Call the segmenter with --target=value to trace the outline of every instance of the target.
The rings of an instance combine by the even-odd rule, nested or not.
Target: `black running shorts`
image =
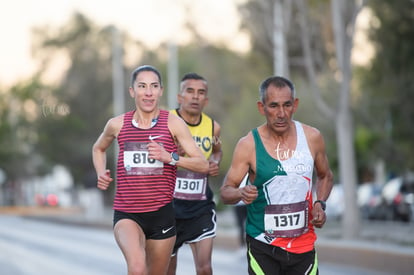
[[[291,253],[279,247],[273,246],[259,241],[247,235],[246,239],[248,251],[247,250],[248,264],[248,274],[252,275],[259,274],[272,274],[276,275],[280,274],[299,275],[307,274],[310,275],[318,275],[318,266],[317,255],[315,250],[299,254],[295,253]]]
[[[170,203],[157,210],[158,211],[139,213],[128,213],[114,210],[113,225],[115,225],[119,221],[123,219],[129,219],[135,221],[142,229],[147,239],[156,239],[154,240],[166,239],[176,235],[175,217],[173,208],[172,203]]]
[[[205,213],[200,216],[189,219],[177,219],[176,222],[177,231],[176,242],[173,251],[173,255],[175,255],[179,248],[185,243],[195,243],[207,238],[211,238],[216,236],[216,214],[214,209],[211,209],[211,211]]]

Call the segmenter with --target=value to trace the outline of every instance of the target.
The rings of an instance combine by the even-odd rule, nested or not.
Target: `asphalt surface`
[[[341,238],[341,226],[339,222],[335,221],[329,221],[323,229],[317,229],[318,239],[316,245],[319,261],[356,267],[366,268],[370,270],[376,270],[382,274],[413,274],[414,268],[414,223],[400,223],[363,221],[361,233],[359,238],[355,240],[345,240]],[[0,214],[20,215],[30,218],[53,220],[55,222],[67,223],[112,229],[112,209],[105,209],[99,216],[88,214],[78,208],[68,208],[62,209],[58,208],[20,207],[0,207]],[[235,217],[232,211],[231,206],[224,211],[217,212],[218,229],[215,241],[215,246],[226,249],[236,250],[239,248],[238,239],[238,230],[235,226]]]

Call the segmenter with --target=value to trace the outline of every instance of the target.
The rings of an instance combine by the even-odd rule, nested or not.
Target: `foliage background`
[[[18,190],[20,182],[24,179],[48,173],[54,164],[62,164],[69,168],[77,186],[87,186],[86,179],[93,169],[91,158],[92,145],[113,113],[112,82],[112,49],[111,26],[99,26],[81,14],[75,13],[65,25],[55,27],[39,26],[34,32],[33,54],[43,66],[30,78],[0,91],[0,167],[5,172],[6,180],[3,189]],[[373,174],[375,161],[384,160],[389,175],[401,174],[414,168],[413,142],[414,130],[414,112],[411,105],[414,100],[414,61],[412,57],[414,53],[414,2],[405,1],[368,1],[367,6],[372,12],[369,28],[369,36],[377,53],[367,66],[354,68],[352,99],[356,133],[355,140],[359,181],[363,181]],[[179,46],[179,76],[190,71],[195,71],[205,76],[209,83],[210,102],[205,111],[221,124],[224,155],[221,175],[213,179],[213,187],[218,190],[232,157],[233,148],[239,138],[264,121],[257,111],[258,87],[261,81],[272,73],[272,61],[271,42],[263,32],[262,14],[256,10],[259,0],[245,2],[240,8],[244,30],[250,33],[252,41],[252,50],[246,54],[235,53],[222,45],[214,45],[193,29],[193,39],[190,43]],[[337,147],[333,122],[318,111],[309,91],[304,72],[299,32],[295,32],[298,22],[292,20],[288,36],[291,77],[296,85],[300,106],[295,118],[320,129],[326,140],[329,158],[333,169],[337,173]],[[321,18],[320,14],[330,14],[329,3],[325,1],[310,1],[308,14],[311,23],[312,49],[317,61],[318,79],[324,98],[332,103],[337,94],[331,62],[332,52],[332,33],[329,16]],[[136,41],[123,31],[124,51],[128,59],[124,64],[126,111],[132,108],[127,91],[130,73],[134,67],[143,64],[151,64],[157,67],[164,77],[164,84],[168,81],[167,67],[168,59],[167,42],[155,50],[146,48],[141,41]],[[53,62],[62,57],[69,61],[58,85],[47,84],[43,79],[47,72],[56,68]],[[18,202],[17,192],[6,201],[11,204]],[[168,104],[164,95],[164,108]]]

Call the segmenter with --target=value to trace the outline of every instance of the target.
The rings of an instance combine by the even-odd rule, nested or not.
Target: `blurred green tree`
[[[273,59],[277,58],[276,52],[270,51],[278,46],[278,40],[273,39],[278,36],[276,32],[285,31],[287,38],[287,48],[298,50],[299,57],[294,56],[297,64],[303,67],[292,74],[302,80],[307,82],[307,91],[311,91],[317,108],[335,127],[338,162],[338,181],[344,185],[345,202],[347,210],[343,216],[344,224],[343,237],[352,239],[358,235],[359,227],[359,214],[356,202],[357,177],[354,141],[354,123],[353,118],[351,85],[352,75],[351,53],[353,46],[353,41],[356,18],[365,1],[342,1],[338,0],[326,1],[310,1],[300,0],[294,1],[296,9],[292,8],[290,1],[250,0],[243,5],[246,25],[251,29],[252,37],[256,39],[254,43],[259,49]],[[270,19],[279,16],[283,17],[283,25],[290,26],[290,32],[288,28],[277,28],[280,21]],[[321,11],[330,16],[324,17],[316,16],[315,11]],[[333,86],[328,96],[322,91],[327,91],[327,82]],[[326,58],[330,62],[321,62],[321,56]],[[288,58],[289,60],[293,52],[288,49]],[[307,116],[304,122],[309,124]],[[280,57],[275,63],[282,61]],[[291,69],[292,62],[288,61]],[[333,147],[327,145],[328,150]],[[267,16],[262,16],[263,11]],[[284,75],[289,76],[289,72]]]
[[[40,173],[44,173],[47,171],[43,164],[41,155],[37,151],[36,144],[39,138],[35,122],[39,118],[41,110],[39,108],[42,96],[48,92],[48,87],[44,86],[41,82],[38,75],[34,75],[32,78],[14,85],[7,91],[1,91],[0,104],[0,167],[3,171],[6,177],[2,186],[3,194],[3,198],[0,198],[0,203],[9,204],[24,204],[25,200],[23,192],[20,187],[20,181]]]
[[[39,154],[43,155],[48,163],[60,163],[70,168],[76,183],[80,183],[92,168],[91,151],[92,145],[102,130],[108,118],[113,116],[112,110],[111,35],[110,27],[103,28],[96,26],[81,14],[76,14],[62,27],[48,29],[42,26],[35,30],[36,44],[34,48],[35,55],[40,59],[46,73],[53,65],[53,60],[64,54],[70,62],[59,83],[42,102],[42,118],[38,121],[39,139],[37,147]],[[221,123],[223,128],[223,141],[228,152],[221,168],[226,169],[226,162],[230,162],[232,147],[240,136],[246,133],[261,116],[256,112],[250,112],[252,107],[256,110],[257,91],[259,82],[267,70],[254,55],[244,55],[233,52],[222,46],[218,47],[212,45],[193,30],[195,39],[189,44],[179,46],[179,73],[183,74],[190,71],[195,71],[205,76],[209,82],[209,95],[211,99],[206,111]],[[124,33],[124,47],[130,49],[138,49],[142,53],[135,56],[136,61],[127,60],[129,65],[151,64],[159,68],[163,76],[165,85],[169,77],[166,72],[167,62],[166,43],[155,50],[146,49],[139,41],[134,41]],[[134,69],[125,64],[125,109],[133,108],[133,103],[128,94],[130,72]],[[162,100],[163,107],[166,108],[166,95]],[[218,186],[221,182],[221,176],[215,179]],[[243,117],[248,111],[251,115]]]
[[[375,48],[376,54],[370,65],[359,69],[357,74],[361,80],[360,106],[358,114],[362,126],[371,129],[371,135],[376,137],[367,144],[373,149],[366,153],[371,156],[369,160],[380,158],[384,159],[387,170],[392,174],[401,174],[414,168],[414,157],[412,153],[414,149],[414,110],[411,105],[414,100],[414,61],[412,57],[414,53],[414,15],[414,1],[405,0],[393,2],[385,1],[368,1],[368,5],[373,15],[370,20],[369,37]]]
[[[37,43],[34,47],[35,54],[44,65],[44,70],[51,68],[53,60],[66,56],[69,61],[68,67],[61,79],[62,79],[49,96],[43,99],[42,106],[42,117],[38,122],[39,137],[37,150],[51,164],[59,163],[69,168],[77,184],[79,184],[93,168],[91,157],[91,149],[93,143],[102,130],[108,118],[113,116],[112,99],[112,33],[110,27],[98,27],[81,14],[77,13],[64,25],[57,28],[38,27],[34,32]],[[108,161],[109,165],[114,164]]]

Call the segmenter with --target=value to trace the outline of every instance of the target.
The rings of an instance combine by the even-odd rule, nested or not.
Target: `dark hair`
[[[132,72],[131,77],[131,87],[133,87],[137,76],[140,73],[146,71],[154,72],[157,76],[161,87],[163,86],[162,84],[162,80],[160,72],[154,67],[150,65],[143,65],[138,67]]]
[[[199,80],[203,80],[206,81],[206,79],[200,75],[196,73],[190,72],[192,73],[187,73],[182,77],[181,82],[182,82],[189,79]]]
[[[207,87],[207,80],[202,76],[196,73],[192,72],[190,73],[186,73],[182,78],[180,83],[182,84],[180,86],[182,91],[183,87],[184,80],[185,81],[191,79],[196,80],[200,80],[204,81],[204,82]]]
[[[295,96],[295,89],[293,84],[289,79],[279,76],[271,76],[266,79],[260,84],[259,89],[259,96],[260,100],[264,103],[267,89],[271,85],[278,88],[289,87],[291,91],[293,99]]]

